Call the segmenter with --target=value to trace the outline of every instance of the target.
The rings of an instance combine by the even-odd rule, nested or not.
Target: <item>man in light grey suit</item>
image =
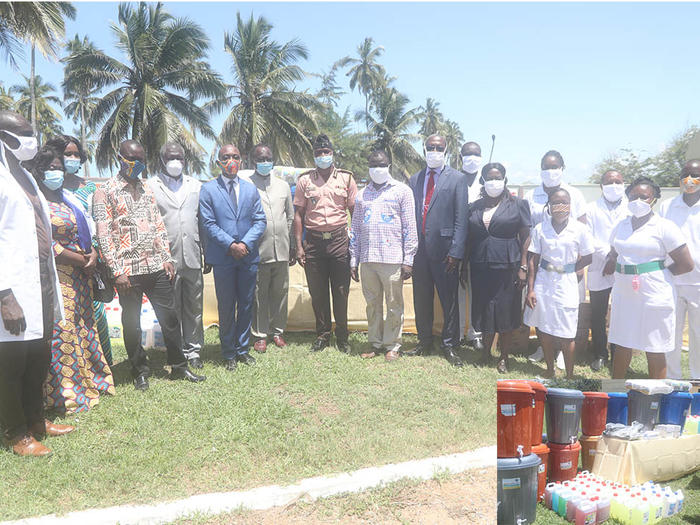
[[[462,361],[455,352],[459,342],[459,309],[458,304],[459,264],[464,255],[467,236],[468,198],[468,186],[466,174],[445,165],[446,139],[440,135],[431,135],[425,142],[426,167],[411,177],[409,184],[414,194],[419,243],[413,266],[413,284],[414,306],[419,343],[415,349],[405,355],[428,355],[432,347],[433,305],[434,291],[436,287],[442,307],[444,319],[441,348],[444,356],[453,366],[463,366]]]
[[[171,254],[175,262],[176,275],[174,281],[175,305],[181,323],[183,339],[183,352],[191,368],[202,368],[200,353],[203,343],[203,328],[202,323],[203,295],[202,256],[198,218],[200,182],[192,177],[182,174],[185,163],[185,154],[182,146],[174,142],[167,142],[160,150],[162,169],[158,176],[150,178],[147,182],[155,197],[167,231]]]
[[[252,333],[255,338],[254,349],[260,352],[265,352],[267,347],[267,338],[272,336],[272,342],[279,348],[287,346],[282,335],[287,324],[289,268],[296,260],[294,254],[290,252],[294,208],[289,183],[271,174],[274,163],[271,149],[267,145],[259,144],[253,148],[252,156],[255,166],[255,171],[250,180],[258,190],[267,221],[267,225],[259,246],[260,262],[259,262],[252,318]]]

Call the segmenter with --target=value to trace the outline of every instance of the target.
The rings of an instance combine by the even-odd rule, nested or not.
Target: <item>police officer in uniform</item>
[[[352,172],[336,168],[333,159],[333,146],[326,134],[321,134],[313,141],[313,152],[316,168],[299,176],[294,197],[294,232],[297,248],[297,261],[304,267],[316,321],[317,338],[310,350],[319,352],[329,345],[331,330],[331,318],[329,284],[333,301],[333,312],[336,324],[336,346],[342,352],[349,353],[348,338],[347,311],[350,276],[348,240],[349,213],[352,214],[357,193],[357,187]],[[306,228],[305,237],[302,243],[302,228]]]

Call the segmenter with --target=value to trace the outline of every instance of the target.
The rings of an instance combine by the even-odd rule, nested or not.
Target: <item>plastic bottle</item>
[[[655,496],[660,507],[660,514],[657,521],[664,519],[667,515],[668,509],[668,502],[666,496],[661,492],[655,492]]]
[[[679,489],[675,494],[677,499],[676,513],[678,513],[682,512],[684,503],[684,496],[683,491]]]
[[[649,501],[649,523],[652,524],[658,523],[662,517],[663,504],[659,500],[655,493],[649,492],[647,498]]]
[[[545,505],[548,509],[552,509],[552,499],[554,491],[557,486],[557,483],[549,482],[545,487],[545,492],[544,497]]]
[[[574,494],[567,500],[566,511],[566,520],[570,522],[574,522],[576,515],[576,511],[579,505],[585,499],[579,494]]]
[[[620,504],[620,496],[618,492],[614,491],[611,496],[610,517],[614,518],[619,520],[618,516],[619,514],[618,508]]]
[[[666,518],[672,516],[677,513],[677,503],[678,503],[676,495],[669,489],[667,488],[664,493],[665,496],[668,503]]]
[[[597,508],[595,504],[589,500],[583,499],[579,504],[576,511],[575,518],[575,525],[595,525],[596,521],[596,510]]]
[[[561,483],[556,483],[556,484],[552,492],[550,509],[555,512],[557,512],[558,508],[558,504],[559,494],[562,489],[562,487]]]
[[[558,502],[557,513],[562,517],[566,517],[566,507],[569,497],[570,499],[573,494],[569,488],[565,488],[560,491],[559,496]]]
[[[646,497],[641,497],[643,498],[638,498],[631,510],[631,525],[648,525],[650,512],[649,511],[649,503]]]
[[[611,500],[608,496],[603,495],[594,497],[597,509],[596,512],[596,523],[599,524],[605,521],[610,518]]]

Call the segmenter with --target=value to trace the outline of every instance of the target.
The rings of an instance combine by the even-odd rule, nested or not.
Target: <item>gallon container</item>
[[[531,425],[531,415],[534,396],[534,392],[528,384],[522,381],[497,381],[497,458],[515,457],[519,458],[530,455],[532,442]]]
[[[582,404],[585,396],[577,390],[550,388],[547,393],[546,411],[547,432],[549,443],[566,444],[570,444],[576,442],[578,435]]]
[[[541,459],[541,463],[538,469],[538,501],[542,499],[544,496],[547,478],[547,472],[549,449],[546,444],[541,444],[532,447],[532,453],[537,455]]]
[[[660,406],[659,417],[660,424],[680,425],[682,432],[692,399],[692,395],[686,392],[673,392],[662,397]]]
[[[596,505],[597,509],[596,514],[596,523],[599,524],[604,522],[609,519],[610,515],[611,505],[611,498],[605,495],[596,497]]]
[[[689,416],[686,420],[683,432],[684,435],[698,434],[700,425],[700,416]]]
[[[692,397],[690,413],[694,415],[700,416],[700,392],[695,393],[691,394]]]
[[[564,488],[559,494],[558,503],[556,511],[561,517],[566,517],[566,510],[568,502],[574,495],[573,491],[569,488]]]
[[[565,519],[570,522],[574,522],[576,514],[576,511],[579,505],[585,498],[579,494],[574,493],[571,498],[569,498],[567,502],[566,513]]]
[[[584,500],[579,503],[575,516],[575,525],[595,525],[596,521],[596,512],[597,508],[595,504],[589,500]]]
[[[555,483],[548,483],[545,488],[544,501],[546,507],[550,509],[552,508],[552,501],[555,490],[559,485]]]
[[[677,513],[678,501],[675,494],[672,491],[668,490],[664,493],[668,504],[666,517],[672,516]]]
[[[531,454],[522,458],[497,458],[497,498],[498,502],[497,509],[497,523],[512,525],[534,523],[536,511],[538,474],[538,468],[541,461],[537,455]]]
[[[581,449],[581,445],[578,441],[570,445],[551,443],[548,444],[550,451],[549,455],[548,474],[549,481],[565,481],[574,479],[576,475],[577,471],[579,455]]]
[[[590,436],[582,435],[580,439],[581,447],[581,462],[583,470],[592,470],[595,458],[596,449],[601,437],[600,435],[594,436]]]
[[[646,497],[641,497],[643,498],[638,498],[634,505],[631,509],[631,525],[648,525],[650,521],[650,514],[649,503]]]
[[[605,428],[607,417],[607,406],[609,397],[607,393],[601,392],[583,392],[585,397],[582,405],[581,422],[581,429],[583,434],[590,436],[597,436],[602,434]]]
[[[678,513],[682,512],[684,504],[684,495],[681,489],[675,492],[675,494],[677,501],[675,512]]]
[[[609,397],[608,402],[606,423],[617,423],[627,425],[628,399],[627,393],[612,392],[608,393]]]
[[[635,421],[643,424],[646,430],[652,430],[655,425],[659,422],[659,416],[660,402],[664,394],[658,394],[648,395],[631,389],[628,393],[628,425]]]

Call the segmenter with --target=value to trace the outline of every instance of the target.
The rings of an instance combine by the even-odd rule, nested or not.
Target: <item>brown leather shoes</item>
[[[57,424],[45,419],[45,427],[39,424],[36,424],[29,428],[29,433],[37,440],[42,440],[46,435],[55,437],[64,435],[74,431],[75,427],[68,425]]]
[[[399,358],[399,352],[395,350],[390,351],[386,352],[385,356],[385,360],[388,362],[393,361]]]
[[[361,358],[366,359],[370,359],[376,357],[377,353],[376,351],[373,351],[369,352],[360,354]]]
[[[30,435],[24,435],[9,442],[9,446],[14,453],[20,456],[37,457],[46,456],[51,455],[52,451],[37,441]]]
[[[287,346],[287,344],[281,335],[277,335],[273,336],[273,342],[277,347],[282,348]]]
[[[258,339],[254,344],[254,350],[258,351],[258,352],[262,353],[266,352],[267,344],[266,340],[264,339]]]

